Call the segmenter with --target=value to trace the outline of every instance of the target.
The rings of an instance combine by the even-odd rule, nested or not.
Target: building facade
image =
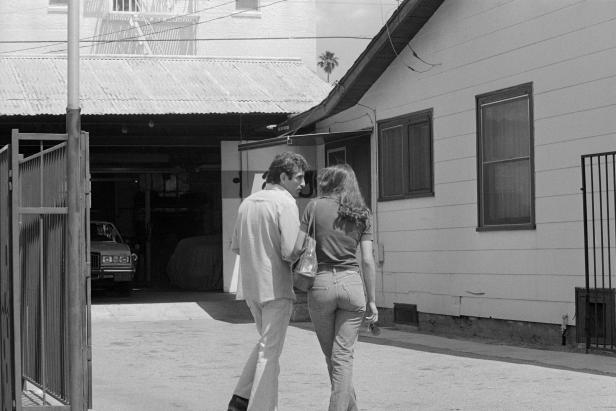
[[[375,246],[378,262],[378,306],[408,310],[410,321],[427,330],[443,325],[451,331],[475,333],[488,323],[492,337],[500,330],[511,338],[538,341],[544,338],[560,342],[561,332],[576,326],[576,287],[585,287],[585,247],[581,155],[616,151],[616,23],[616,3],[564,1],[554,2],[462,1],[406,0],[324,102],[281,126],[295,131],[314,123],[314,131],[335,133],[371,129],[370,147],[371,161],[353,164],[357,168],[369,168],[371,204],[375,215]],[[608,257],[616,261],[614,242],[612,157],[607,156],[603,187],[611,204],[611,222],[585,238],[592,244],[603,243],[603,272],[608,273]],[[315,147],[322,166],[337,161],[336,156],[347,155],[355,143],[350,141],[336,145],[320,144]],[[428,17],[423,25],[417,23],[424,15]]]
[[[199,1],[195,0],[86,0],[80,2],[81,25],[80,36],[82,44],[81,54],[195,55],[219,57],[258,57],[301,58],[311,70],[316,71],[316,22],[314,0],[293,2],[278,0]],[[0,39],[17,43],[0,43],[0,53],[29,53],[41,54],[66,53],[67,0],[7,0],[0,3],[0,15],[2,19],[0,30]]]

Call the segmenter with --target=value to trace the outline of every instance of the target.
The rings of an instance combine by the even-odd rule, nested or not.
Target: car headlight
[[[110,256],[112,255],[102,255],[101,260],[103,264],[127,264],[131,262],[131,257],[127,255],[121,255],[123,256],[116,255]]]

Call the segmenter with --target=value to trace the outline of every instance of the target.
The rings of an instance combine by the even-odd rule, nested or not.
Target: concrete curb
[[[603,375],[616,376],[616,357],[605,355],[538,349],[480,342],[450,338],[407,331],[402,331],[391,328],[382,328],[381,336],[372,336],[367,330],[362,330],[360,334],[360,341],[380,344],[391,345],[444,354],[518,363],[532,364],[545,367]]]

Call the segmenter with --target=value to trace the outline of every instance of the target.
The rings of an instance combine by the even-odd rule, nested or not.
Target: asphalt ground
[[[93,410],[112,411],[224,410],[246,359],[258,336],[248,310],[243,301],[235,301],[229,294],[137,291],[131,296],[95,295],[92,309],[93,329]],[[616,357],[592,354],[537,349],[442,337],[386,327],[378,338],[363,330],[356,348],[354,380],[361,410],[573,410],[616,409]],[[323,358],[310,323],[291,323],[281,359],[279,410],[326,410],[329,396],[329,384]]]

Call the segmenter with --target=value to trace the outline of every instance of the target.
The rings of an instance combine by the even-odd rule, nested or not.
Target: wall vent
[[[581,343],[586,342],[586,326],[587,316],[586,312],[587,306],[589,311],[588,316],[588,326],[590,337],[590,343],[594,345],[613,345],[616,341],[615,322],[616,312],[615,289],[611,288],[603,288],[589,289],[578,287],[575,290],[576,322],[576,342]]]
[[[417,305],[413,304],[408,304],[394,303],[394,323],[401,324],[409,325],[418,326],[419,319],[418,318]]]

